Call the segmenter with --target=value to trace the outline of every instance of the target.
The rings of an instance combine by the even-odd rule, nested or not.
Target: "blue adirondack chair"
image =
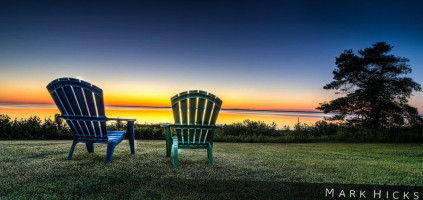
[[[166,153],[167,157],[170,157],[172,145],[174,153],[173,162],[173,166],[177,168],[178,156],[178,149],[207,149],[207,153],[209,160],[210,166],[213,166],[213,156],[212,152],[215,129],[222,127],[215,124],[222,104],[222,101],[214,95],[200,90],[189,90],[191,91],[182,92],[172,97],[171,101],[175,124],[161,124],[165,128],[166,148]],[[171,138],[171,134],[175,134],[172,139]]]
[[[54,80],[47,85],[47,89],[51,95],[54,101],[61,113],[59,117],[65,119],[73,133],[73,142],[68,156],[68,160],[71,160],[76,143],[86,143],[86,146],[89,153],[94,152],[94,143],[103,143],[107,144],[107,148],[106,163],[111,162],[113,153],[116,146],[124,139],[128,136],[131,152],[131,154],[135,154],[134,133],[134,125],[135,119],[130,119],[108,118],[105,115],[103,92],[100,88],[85,81],[73,78],[61,78]],[[110,120],[123,121],[127,121],[127,131],[108,131],[105,123]]]

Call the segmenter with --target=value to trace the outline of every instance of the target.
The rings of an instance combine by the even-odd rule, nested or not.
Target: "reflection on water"
[[[244,110],[222,110],[219,115],[217,123],[220,124],[227,124],[235,122],[241,122],[247,119],[258,121],[257,120],[263,121],[270,124],[270,123],[275,122],[279,128],[283,128],[285,126],[289,126],[292,128],[299,120],[300,123],[313,124],[318,121],[330,116],[319,112],[303,112],[281,111],[266,111]],[[149,123],[173,123],[173,115],[170,108],[160,108],[138,107],[106,107],[106,114],[108,117],[119,118],[135,118],[137,122],[142,124]],[[27,118],[31,116],[37,116],[42,119],[47,118],[53,118],[56,114],[60,113],[55,105],[4,105],[0,105],[0,114],[4,114],[7,115],[13,119],[16,118],[20,119],[23,118]]]

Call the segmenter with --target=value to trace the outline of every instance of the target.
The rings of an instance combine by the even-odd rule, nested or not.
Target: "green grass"
[[[65,161],[72,141],[0,141],[0,199],[22,199],[26,198],[47,199],[72,199],[76,198],[93,199],[103,198],[108,199],[128,198],[169,199],[229,198],[242,199],[253,196],[273,198],[272,193],[282,193],[292,187],[299,192],[306,187],[313,187],[319,184],[360,184],[400,186],[423,186],[423,144],[361,144],[339,143],[302,144],[221,143],[215,143],[214,150],[215,167],[209,167],[205,150],[180,150],[178,169],[172,167],[172,159],[165,157],[165,143],[161,141],[136,141],[136,155],[130,155],[127,140],[117,146],[111,164],[104,164],[105,159],[106,145],[96,144],[96,153],[88,155],[84,144],[77,145],[72,161]]]

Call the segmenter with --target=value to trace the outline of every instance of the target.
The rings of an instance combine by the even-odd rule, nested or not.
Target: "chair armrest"
[[[106,121],[112,120],[119,121],[129,121],[127,122],[131,121],[134,122],[132,121],[136,121],[136,119],[129,119],[115,118],[106,118]]]
[[[174,124],[164,123],[166,124],[160,124],[160,127],[165,128],[174,126]],[[223,128],[223,125],[221,124],[215,124],[214,126],[217,128]],[[179,126],[181,125],[177,125],[175,126]]]
[[[165,124],[160,124],[160,127],[167,128],[165,127],[169,127],[173,124],[167,123],[163,123]]]

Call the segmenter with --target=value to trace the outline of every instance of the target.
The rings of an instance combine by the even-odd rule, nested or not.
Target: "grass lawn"
[[[130,155],[128,141],[123,141],[116,149],[111,164],[105,165],[106,144],[96,144],[96,153],[88,154],[84,144],[77,144],[72,161],[65,161],[72,141],[0,141],[0,199],[22,199],[26,198],[47,199],[73,199],[77,198],[92,199],[102,198],[107,199],[131,198],[138,199],[200,199],[228,198],[243,199],[253,197],[274,198],[276,194],[289,196],[306,191],[321,193],[319,188],[338,184],[345,187],[351,184],[355,185],[392,186],[411,186],[415,188],[423,188],[423,144],[361,144],[339,143],[275,144],[245,143],[215,143],[214,152],[215,167],[210,168],[205,150],[180,150],[178,169],[172,168],[172,159],[165,156],[165,141],[136,141],[136,155]]]

